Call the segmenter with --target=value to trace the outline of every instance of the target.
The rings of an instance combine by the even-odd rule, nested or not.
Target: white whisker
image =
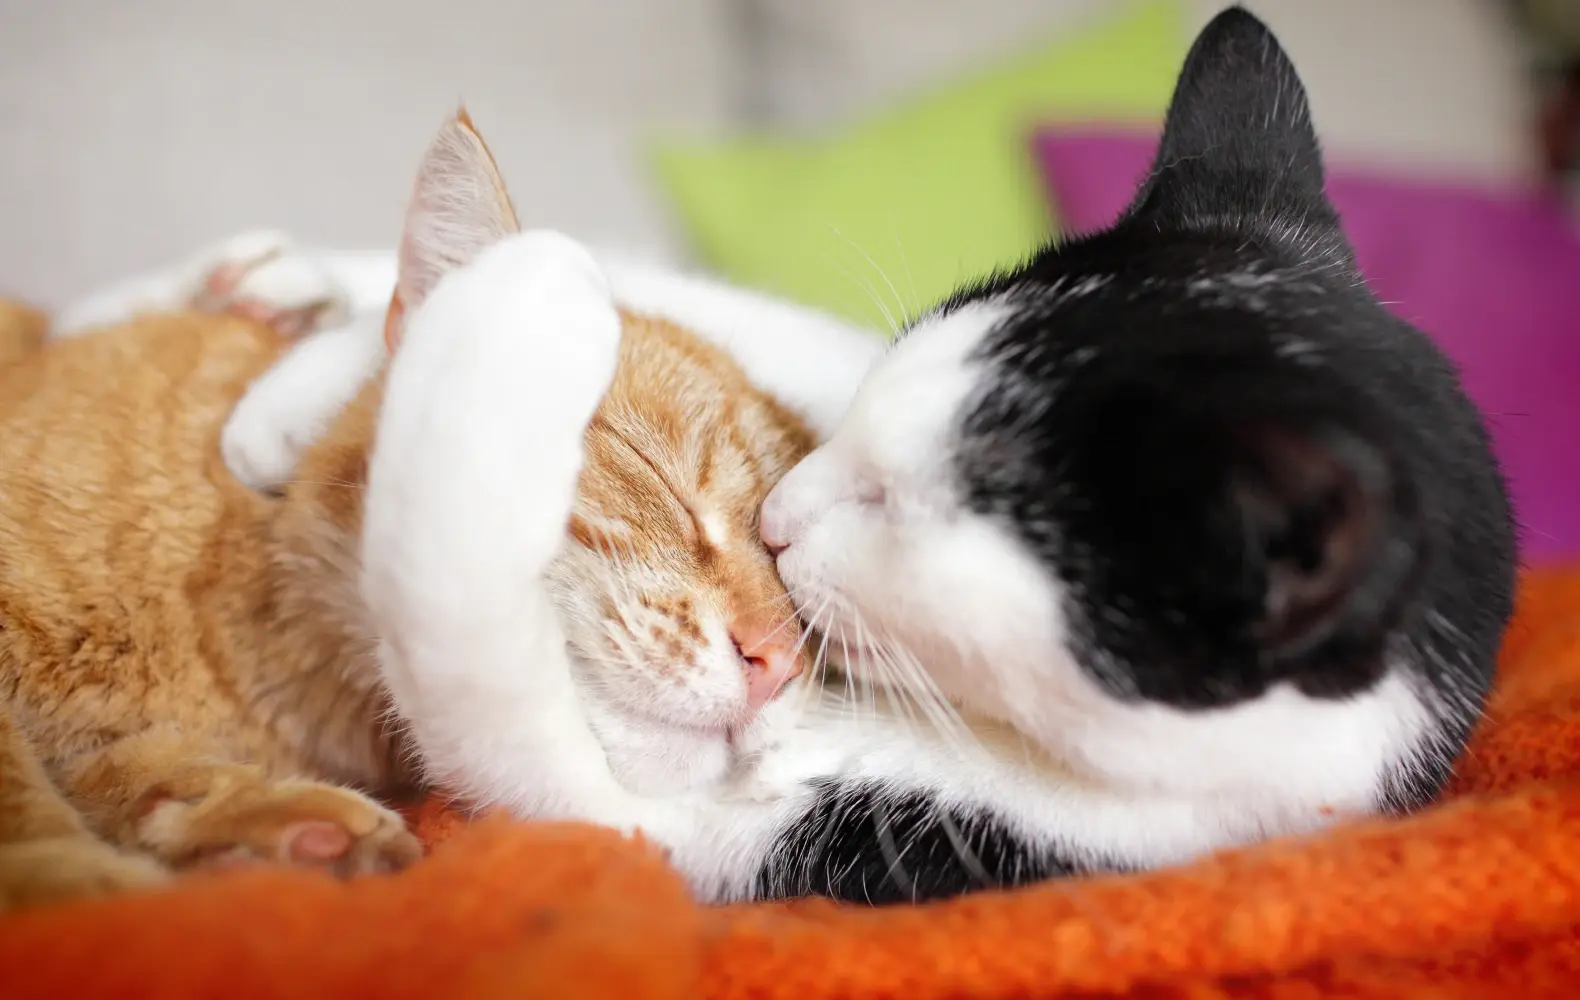
[[[893,333],[909,322],[909,315],[902,296],[890,278],[871,255],[836,227],[834,232],[864,258],[885,284],[893,295],[896,307],[900,310],[899,322],[896,322],[894,315],[880,302],[879,303],[889,321]]]
[[[859,277],[853,272],[841,266],[841,273],[866,294],[882,314],[892,333],[899,329],[895,318],[872,285]]]

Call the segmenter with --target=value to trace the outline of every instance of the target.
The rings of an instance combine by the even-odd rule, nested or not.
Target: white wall
[[[431,133],[463,95],[505,169],[524,220],[639,244],[663,241],[663,214],[648,194],[637,157],[643,129],[716,123],[726,110],[724,29],[713,0],[276,0],[258,4],[213,0],[6,0],[0,14],[0,292],[52,304],[92,283],[185,253],[206,240],[252,225],[279,226],[330,244],[381,245],[394,240],[417,158]]]

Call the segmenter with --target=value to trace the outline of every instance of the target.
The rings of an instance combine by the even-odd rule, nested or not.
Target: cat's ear
[[[1410,472],[1410,453],[1366,398],[1293,370],[1182,362],[1070,385],[1062,395],[1071,435],[1054,490],[1080,497],[1066,509],[1067,530],[1085,546],[1110,553],[1108,584],[1163,621],[1173,614],[1183,630],[1216,636],[1206,649],[1254,654],[1255,660],[1232,668],[1259,671],[1269,683],[1285,678],[1332,676],[1313,667],[1376,662],[1376,640],[1388,634],[1426,554],[1421,542],[1427,504]]]
[[[1266,25],[1240,6],[1220,12],[1201,32],[1185,60],[1168,112],[1161,142],[1150,174],[1128,213],[1184,227],[1206,220],[1216,224],[1271,223],[1293,212],[1305,224],[1335,222],[1334,214],[1324,195],[1322,154],[1311,121],[1305,89],[1291,61]]]
[[[397,284],[386,318],[385,339],[392,352],[399,340],[406,315],[418,308],[445,274],[472,261],[489,246],[520,229],[515,211],[492,155],[463,106],[441,129],[423,155],[399,242]]]
[[[1332,422],[1306,426],[1286,425],[1239,426],[1230,431],[1235,459],[1228,486],[1247,566],[1259,566],[1263,582],[1263,617],[1254,627],[1257,643],[1274,662],[1298,662],[1314,649],[1351,635],[1375,635],[1376,619],[1392,612],[1391,603],[1420,556],[1412,543],[1413,499],[1386,457],[1387,451]]]

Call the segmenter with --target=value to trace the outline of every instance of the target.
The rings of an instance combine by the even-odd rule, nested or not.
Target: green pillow
[[[886,329],[940,300],[962,282],[1023,259],[1055,230],[1027,152],[1026,136],[1038,124],[1076,119],[1155,121],[1162,115],[1186,49],[1182,12],[1174,2],[1149,2],[875,117],[851,124],[823,139],[792,140],[760,137],[713,143],[665,142],[654,152],[657,171],[703,264],[732,280]]]

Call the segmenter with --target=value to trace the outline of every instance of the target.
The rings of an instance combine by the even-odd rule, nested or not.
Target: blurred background
[[[163,0],[7,0],[0,14],[0,293],[52,308],[104,281],[177,259],[205,243],[249,227],[283,228],[307,243],[350,249],[392,245],[418,156],[441,119],[464,99],[500,162],[524,222],[658,260],[706,268],[884,328],[916,312],[958,281],[1017,259],[1051,232],[1102,225],[1120,207],[1144,162],[1181,59],[1195,30],[1223,5],[1215,0],[276,0],[265,5]],[[1261,0],[1247,4],[1273,26],[1302,72],[1329,156],[1335,196],[1377,294],[1446,343],[1493,423],[1521,500],[1529,554],[1580,551],[1580,479],[1556,442],[1580,441],[1580,402],[1570,402],[1580,359],[1573,286],[1580,269],[1568,205],[1552,195],[1571,157],[1580,88],[1570,68],[1577,6],[1573,0]]]
[[[243,4],[180,0],[8,0],[0,18],[0,287],[50,303],[238,229],[265,224],[331,245],[382,245],[393,241],[416,158],[442,117],[463,97],[499,158],[524,219],[654,254],[683,255],[686,236],[647,163],[652,141],[673,136],[726,137],[748,128],[817,131],[891,108],[915,93],[1063,36],[1067,40],[1137,5],[1108,0],[288,0]],[[1501,5],[1481,0],[1265,0],[1254,4],[1284,40],[1308,83],[1320,128],[1335,153],[1496,176],[1518,173],[1534,161],[1524,56]],[[1185,31],[1193,30],[1223,4],[1193,0],[1179,4]]]

